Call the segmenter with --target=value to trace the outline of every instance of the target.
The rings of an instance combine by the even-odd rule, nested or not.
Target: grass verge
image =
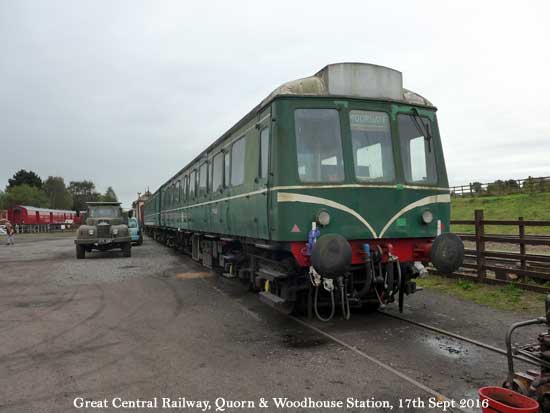
[[[466,279],[452,279],[430,274],[429,276],[417,280],[418,285],[427,289],[449,294],[459,298],[472,301],[478,304],[486,305],[494,309],[525,313],[530,315],[541,316],[545,315],[544,304],[545,298],[544,294],[523,290],[513,285],[499,286],[476,283]]]
[[[550,201],[550,193],[524,193],[518,194],[495,196],[453,197],[451,209],[452,219],[459,220],[474,220],[474,210],[483,208],[485,219],[502,220],[515,220],[521,216],[526,220],[550,220],[550,214],[548,208]],[[517,235],[518,231],[517,226],[486,226],[485,233],[512,234]],[[542,234],[550,235],[550,227],[527,227],[525,232],[529,235]],[[455,232],[474,232],[474,227],[470,225],[454,225],[451,229]]]

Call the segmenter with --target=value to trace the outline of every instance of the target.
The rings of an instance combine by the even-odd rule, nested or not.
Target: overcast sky
[[[347,61],[367,62],[388,66],[403,72],[404,86],[427,97],[436,105],[451,185],[477,180],[550,175],[550,6],[548,1],[505,2],[475,1],[318,1],[280,0],[267,2],[219,1],[40,1],[0,0],[0,188],[4,188],[9,177],[20,168],[34,170],[44,179],[51,175],[63,176],[66,181],[92,179],[101,193],[111,184],[126,206],[148,187],[153,191],[283,82],[313,74],[329,63]]]

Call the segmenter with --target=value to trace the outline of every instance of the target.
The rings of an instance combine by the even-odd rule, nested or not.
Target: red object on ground
[[[511,390],[500,387],[489,386],[479,389],[480,401],[488,400],[490,406],[482,408],[482,413],[539,413],[539,404],[537,401]]]

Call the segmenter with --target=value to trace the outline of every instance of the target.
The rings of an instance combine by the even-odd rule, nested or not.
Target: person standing
[[[14,239],[15,230],[11,223],[8,222],[6,226],[7,236],[7,244],[5,245],[14,245],[15,243],[15,237]]]

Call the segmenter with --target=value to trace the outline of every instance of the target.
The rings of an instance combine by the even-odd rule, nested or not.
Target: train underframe
[[[286,313],[296,312],[327,321],[339,313],[344,319],[349,319],[353,308],[371,311],[395,301],[403,308],[404,296],[416,292],[415,278],[425,272],[424,266],[429,256],[430,239],[410,239],[385,241],[377,240],[353,241],[349,243],[352,251],[352,262],[343,273],[329,276],[321,276],[311,264],[306,243],[294,242],[274,242],[193,232],[165,227],[145,226],[145,233],[155,240],[189,255],[196,261],[228,278],[236,278],[247,284],[250,290],[259,293],[262,301]],[[402,260],[397,252],[405,258]]]

